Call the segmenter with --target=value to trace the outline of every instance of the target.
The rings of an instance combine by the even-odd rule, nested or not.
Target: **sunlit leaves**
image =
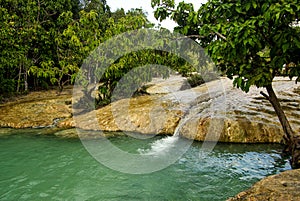
[[[185,3],[180,3],[177,8],[171,12],[172,19],[180,25],[174,29],[183,34],[190,35],[195,29],[200,36],[198,41],[206,50],[219,67],[223,71],[231,78],[235,77],[234,84],[246,92],[252,84],[258,87],[263,87],[270,84],[275,76],[281,73],[284,65],[293,66],[287,72],[290,77],[299,76],[299,56],[300,52],[299,48],[300,34],[299,27],[292,26],[299,18],[300,2],[292,0],[280,1],[275,2],[270,0],[260,1],[255,0],[245,1],[238,0],[233,3],[216,0],[209,0],[207,3],[201,6],[196,15],[193,9],[189,9]],[[163,8],[169,10],[162,2],[156,2],[158,9]],[[186,16],[183,24],[177,16]],[[194,17],[197,16],[197,21]]]
[[[46,70],[57,67],[53,64],[57,62],[55,41],[57,42],[55,35],[56,30],[63,28],[72,21],[73,13],[70,11],[79,6],[75,1],[69,0],[53,2],[31,0],[27,1],[21,1],[7,0],[5,1],[1,1],[1,16],[4,16],[0,21],[1,25],[1,32],[0,36],[1,46],[1,54],[0,58],[2,66],[4,70],[0,70],[0,76],[5,75],[7,79],[14,79],[18,78],[17,85],[13,86],[17,92],[27,90],[29,85],[33,83],[30,88],[38,87],[38,85],[41,80],[45,83],[52,81],[53,70]],[[57,17],[66,10],[64,20]],[[8,74],[4,71],[12,72]],[[6,24],[10,26],[2,26]]]

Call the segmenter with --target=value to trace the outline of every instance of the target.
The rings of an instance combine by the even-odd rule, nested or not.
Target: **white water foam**
[[[138,149],[138,152],[142,155],[160,156],[168,154],[181,149],[183,150],[192,143],[181,142],[180,137],[180,132],[183,127],[188,121],[192,121],[196,119],[200,116],[207,116],[220,117],[219,113],[221,113],[225,110],[223,109],[224,103],[224,92],[223,86],[219,87],[213,87],[210,91],[203,93],[198,94],[191,90],[180,91],[172,93],[171,96],[175,96],[175,100],[181,100],[178,102],[184,102],[189,105],[186,109],[185,114],[181,119],[179,123],[174,132],[173,136],[169,136],[158,140],[152,143],[150,149]],[[209,129],[210,135],[216,137],[211,139],[218,141],[219,132],[223,127],[223,122],[215,121],[214,122]],[[204,143],[202,148],[206,150],[212,150],[216,143]],[[192,132],[196,132],[196,128],[188,128],[193,129]]]
[[[180,120],[179,124],[176,128],[173,135],[157,140],[151,144],[151,148],[149,149],[138,149],[138,152],[142,155],[153,155],[151,156],[165,155],[168,153],[170,153],[173,148],[173,151],[175,147],[179,145],[180,146],[177,142],[179,142],[180,136],[180,131],[181,129],[188,120],[192,118],[186,114],[184,118]]]
[[[151,155],[156,156],[164,154],[168,152],[173,148],[175,147],[175,145],[179,138],[179,135],[172,135],[174,136],[169,136],[158,140],[152,143],[150,149],[138,149],[138,152],[142,155]]]

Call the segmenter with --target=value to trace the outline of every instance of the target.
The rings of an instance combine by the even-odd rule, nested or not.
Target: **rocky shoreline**
[[[145,134],[164,134],[172,135],[180,125],[180,136],[200,141],[217,139],[222,142],[247,143],[282,143],[282,136],[283,132],[271,105],[260,96],[260,89],[252,88],[248,94],[232,87],[232,82],[224,77],[220,81],[226,94],[226,99],[222,99],[220,92],[213,87],[218,83],[214,81],[192,89],[182,89],[186,83],[183,78],[178,77],[165,81],[158,81],[149,84],[148,93],[151,94],[118,101],[97,110],[85,114],[73,116],[72,105],[72,95],[73,91],[71,87],[67,88],[59,97],[55,91],[33,92],[14,101],[0,105],[0,128],[52,128],[57,131],[54,135],[65,138],[78,138],[75,127],[88,130],[119,131],[127,131]],[[246,191],[228,200],[300,200],[299,188],[300,184],[299,170],[292,170],[283,173],[265,178]],[[295,131],[300,131],[300,89],[294,82],[284,78],[278,78],[274,83],[274,87],[290,122]],[[209,135],[217,128],[220,136]],[[47,131],[41,134],[48,134]]]
[[[150,95],[146,95],[120,100],[97,110],[85,114],[73,116],[72,105],[72,87],[67,88],[62,94],[57,95],[55,91],[33,92],[15,101],[0,105],[1,110],[0,117],[0,127],[11,128],[29,128],[56,127],[60,129],[80,128],[87,130],[118,131],[138,132],[144,134],[155,134],[172,135],[180,124],[180,136],[198,141],[211,140],[217,140],[221,142],[246,143],[282,143],[282,136],[283,132],[271,105],[260,94],[260,89],[253,88],[247,94],[233,87],[231,80],[223,78],[192,89],[182,89],[186,84],[185,79],[178,76],[166,81],[159,80],[149,84],[147,91]],[[295,131],[300,131],[300,99],[298,86],[287,79],[280,78],[275,81],[274,85],[283,107]],[[218,131],[218,136],[212,134],[214,129]],[[221,82],[222,92],[217,89]],[[73,133],[69,137],[77,137]],[[183,118],[187,119],[182,123]]]
[[[228,199],[227,201],[262,201],[266,200],[281,201],[295,201],[300,200],[300,169],[295,170],[289,170],[276,175],[269,176],[263,179],[256,183],[249,189],[240,193],[233,198]]]
[[[72,88],[69,87],[58,96],[56,90],[41,91],[37,92],[32,92],[27,95],[22,96],[13,101],[5,103],[0,106],[1,113],[0,114],[0,127],[5,128],[35,128],[56,127],[59,122],[64,119],[72,118],[72,108],[71,104],[72,92]]]

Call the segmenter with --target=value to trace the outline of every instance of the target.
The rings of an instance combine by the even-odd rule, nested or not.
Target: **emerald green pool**
[[[1,135],[0,140],[0,200],[123,200],[211,200],[224,200],[247,188],[260,179],[271,174],[275,174],[290,168],[289,163],[280,157],[281,145],[266,145],[218,144],[213,151],[203,159],[199,160],[199,151],[202,143],[194,142],[187,152],[175,163],[163,170],[149,174],[134,175],[117,172],[106,167],[97,162],[85,149],[80,140],[74,139],[63,139],[52,136],[35,135],[40,131],[36,130],[7,130],[5,134],[14,133],[9,135]],[[126,136],[110,137],[112,143],[124,149],[133,150],[159,139],[159,137],[141,140]]]

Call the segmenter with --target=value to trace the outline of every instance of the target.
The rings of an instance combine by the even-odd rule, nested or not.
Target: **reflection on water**
[[[0,165],[1,169],[0,176],[0,200],[224,200],[249,187],[264,176],[281,172],[290,168],[288,162],[281,159],[280,154],[282,147],[278,145],[252,145],[230,144],[218,144],[212,152],[208,153],[201,151],[201,143],[193,143],[189,150],[174,164],[163,170],[149,174],[139,175],[124,174],[108,169],[94,160],[84,148],[79,140],[69,140],[46,136],[23,135],[16,134],[0,136]],[[131,152],[138,153],[139,149],[147,150],[158,138],[144,140],[123,136],[109,138],[110,141],[121,149]],[[24,131],[17,132],[37,134],[38,130]]]

